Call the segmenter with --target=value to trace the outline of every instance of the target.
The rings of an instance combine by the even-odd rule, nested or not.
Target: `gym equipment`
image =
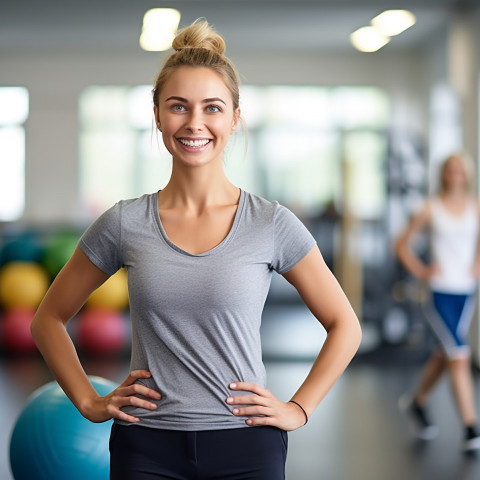
[[[98,288],[92,293],[86,303],[87,307],[101,308],[115,310],[123,310],[127,308],[129,304],[127,281],[127,274],[124,268],[122,268],[109,278]]]
[[[104,355],[119,353],[126,347],[129,336],[126,320],[121,312],[105,309],[89,308],[85,308],[77,315],[75,333],[76,342],[81,349],[88,353]]]
[[[92,423],[81,415],[56,382],[51,382],[36,390],[28,399],[27,403],[16,422],[10,440],[10,465],[15,480],[109,480],[109,453],[108,446],[112,420],[102,423]],[[89,377],[96,391],[101,395],[106,395],[116,388],[116,384],[101,377]]]
[[[0,302],[6,309],[18,307],[27,308],[36,308],[39,304],[46,292],[49,286],[49,279],[45,270],[41,265],[31,262],[9,262],[0,269]]]
[[[36,346],[30,331],[30,326],[35,312],[33,309],[17,308],[4,311],[0,319],[0,343],[3,348],[10,352],[24,354],[37,352]]]

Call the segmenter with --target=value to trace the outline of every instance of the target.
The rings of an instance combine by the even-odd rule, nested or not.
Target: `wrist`
[[[306,425],[308,422],[309,418],[306,411],[305,410],[301,404],[294,400],[289,400],[288,404],[289,403],[292,403],[298,407],[302,412],[305,418],[305,421],[303,425]]]

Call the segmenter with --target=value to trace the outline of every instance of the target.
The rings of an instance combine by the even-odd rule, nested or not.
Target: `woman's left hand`
[[[253,383],[245,382],[236,382],[229,385],[230,390],[252,392],[245,395],[231,396],[226,399],[226,403],[235,406],[232,412],[235,416],[244,416],[249,417],[245,422],[251,426],[273,426],[286,431],[292,431],[304,425],[306,420],[305,416],[300,407],[293,403],[289,402],[284,402],[278,399],[267,389]]]

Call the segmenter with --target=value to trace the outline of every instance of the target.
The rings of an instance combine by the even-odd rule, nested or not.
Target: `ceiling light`
[[[414,14],[407,10],[387,10],[372,19],[371,23],[382,31],[386,36],[395,36],[407,29],[416,23],[416,19]]]
[[[367,27],[362,27],[357,30],[350,35],[350,40],[354,47],[358,50],[364,52],[374,52],[378,50],[388,43],[390,39],[385,35],[377,28],[373,26],[365,26]]]
[[[178,10],[169,8],[155,8],[147,11],[144,16],[141,36],[139,41],[141,48],[147,51],[161,51],[168,50],[171,46],[172,41],[176,33],[180,20],[180,13]]]

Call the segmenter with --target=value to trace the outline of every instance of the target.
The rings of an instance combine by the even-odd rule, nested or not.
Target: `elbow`
[[[356,347],[355,349],[357,352],[361,344],[363,336],[363,332],[359,321],[357,319],[356,326],[356,330],[354,334],[354,338]]]
[[[38,315],[35,315],[30,325],[30,332],[35,342],[36,342],[36,338],[38,337],[39,326],[39,322],[37,316]]]
[[[356,315],[354,319],[351,323],[349,327],[348,336],[351,346],[355,353],[357,352],[361,344],[362,338],[362,334],[363,336],[361,325],[359,320]]]

